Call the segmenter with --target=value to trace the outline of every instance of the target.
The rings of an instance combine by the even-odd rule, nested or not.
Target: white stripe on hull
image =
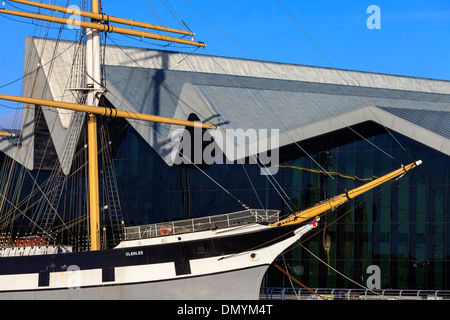
[[[145,283],[138,283],[125,285],[83,288],[82,289],[76,288],[57,290],[47,290],[18,292],[0,293],[0,299],[35,300],[33,299],[48,300],[255,300],[259,299],[259,292],[262,279],[266,271],[268,266],[259,266],[251,269],[235,270],[227,273],[213,274],[196,277],[187,277],[178,279]]]

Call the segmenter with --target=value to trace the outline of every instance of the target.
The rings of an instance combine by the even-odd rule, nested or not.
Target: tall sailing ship
[[[317,204],[309,209],[293,213],[285,218],[280,217],[278,211],[246,208],[242,211],[200,218],[138,226],[124,226],[122,239],[110,249],[101,244],[102,227],[100,221],[98,144],[98,119],[103,117],[132,119],[215,131],[219,125],[118,110],[113,107],[103,105],[103,96],[100,58],[101,52],[99,32],[117,33],[198,47],[204,47],[204,43],[173,36],[166,36],[146,31],[150,29],[181,35],[194,36],[190,31],[179,30],[110,16],[99,11],[98,0],[92,0],[90,11],[83,11],[26,0],[10,0],[18,3],[63,13],[79,15],[92,20],[87,22],[6,9],[1,9],[0,13],[63,24],[77,24],[86,30],[85,61],[85,88],[78,88],[84,103],[72,103],[0,94],[0,99],[17,102],[32,106],[45,106],[53,108],[76,111],[87,115],[89,202],[89,250],[80,250],[64,243],[49,246],[48,239],[54,237],[43,224],[35,234],[20,238],[2,249],[0,260],[0,298],[5,299],[258,299],[262,280],[267,269],[280,254],[317,226],[321,215],[382,184],[393,180],[419,165],[420,161],[407,165],[357,188]],[[142,31],[113,25],[113,23],[146,29]],[[11,132],[3,132],[3,136],[12,136]],[[2,195],[2,203],[9,201]]]

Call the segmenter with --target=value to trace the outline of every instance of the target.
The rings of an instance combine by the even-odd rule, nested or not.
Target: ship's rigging
[[[36,100],[25,98],[2,95],[2,99],[41,106],[56,107],[89,114],[88,123],[89,175],[90,186],[89,184],[90,224],[91,250],[99,250],[101,246],[100,241],[101,228],[99,223],[100,215],[98,176],[97,116],[133,118],[139,120],[158,122],[165,124],[191,125],[207,128],[215,128],[214,126],[186,121],[166,118],[158,116],[152,116],[131,112],[122,111],[110,108],[98,108],[102,91],[102,82],[100,62],[100,48],[99,31],[105,31],[111,33],[119,33],[153,39],[198,46],[204,46],[204,43],[167,36],[109,25],[113,22],[148,29],[153,29],[170,33],[176,33],[193,36],[192,32],[163,27],[141,22],[113,17],[100,13],[98,1],[92,1],[92,7],[90,12],[33,2],[20,0],[16,2],[41,8],[90,18],[92,22],[83,21],[12,10],[2,9],[1,13],[41,20],[53,23],[58,23],[86,28],[85,62],[86,61],[85,77],[86,81],[78,81],[79,91],[87,92],[87,96],[81,96],[77,100],[86,100],[87,105],[63,103],[41,99]],[[39,214],[40,219],[43,223],[42,230],[46,230],[53,226],[54,219],[66,178],[63,173],[65,169],[70,169],[72,161],[68,156],[64,156],[61,165],[56,174],[53,190],[53,197],[47,200],[48,204],[43,214]],[[114,208],[116,215],[115,219],[119,219],[117,205],[118,199],[114,181],[110,173],[111,165],[111,159],[107,158],[104,167],[106,179],[106,189]],[[81,128],[81,122],[83,118],[79,113],[75,113],[71,128]],[[79,135],[79,131],[69,135],[69,146],[73,150],[76,146],[76,142]],[[107,142],[108,138],[102,133],[102,141]],[[65,154],[72,154],[68,147]]]
[[[14,0],[13,2],[67,14],[73,14],[92,19],[93,23],[50,16],[18,11],[2,9],[0,12],[21,17],[36,18],[45,21],[71,25],[77,24],[92,33],[95,40],[87,41],[87,45],[79,41],[77,53],[86,52],[87,54],[78,54],[74,61],[72,74],[68,90],[74,95],[79,103],[86,102],[91,105],[98,105],[101,93],[104,89],[100,67],[99,57],[101,57],[98,31],[104,31],[110,33],[118,32],[127,35],[137,35],[143,38],[168,41],[174,43],[193,45],[199,47],[206,47],[203,43],[195,41],[157,35],[143,31],[127,30],[123,28],[110,26],[110,23],[124,24],[136,27],[180,34],[186,36],[194,36],[193,32],[124,19],[109,16],[100,12],[98,5],[94,2],[93,11],[89,12],[84,10],[78,11],[68,8],[25,0]],[[100,108],[54,101],[50,102],[43,99],[33,99],[17,97],[6,95],[0,95],[2,99],[25,103],[31,103],[37,105],[44,105],[72,110],[77,110],[73,117],[73,122],[77,124],[74,128],[79,128],[83,117],[82,112],[109,118],[117,116],[164,123],[175,123],[181,125],[189,125],[188,121],[176,121],[160,117],[149,116],[132,112],[121,111],[110,108]],[[57,208],[67,177],[64,176],[63,171],[70,170],[70,165],[76,157],[70,159],[64,155],[61,166],[52,177],[53,183],[45,183],[52,186],[45,193],[40,187],[36,189],[50,196],[46,197],[47,206],[42,205],[42,209],[38,210],[37,218],[44,221],[42,230],[47,233],[53,225],[57,214]],[[113,164],[107,155],[104,165],[106,169],[105,174],[109,182],[104,182],[110,198],[117,198],[113,181],[109,174],[108,168]],[[277,181],[270,176],[266,177],[283,199],[287,207],[292,211],[289,198]],[[79,132],[68,135],[68,150],[76,148],[75,142]],[[88,124],[92,131],[97,131],[96,124],[91,115]],[[108,149],[109,138],[102,133],[102,141],[108,144],[99,150]],[[94,199],[88,202],[99,208],[99,199]],[[98,180],[97,173],[90,171],[92,181]],[[97,236],[95,247],[100,248],[100,240]],[[228,193],[245,207],[249,208],[225,189]],[[118,200],[113,202],[111,207],[118,208]],[[100,226],[90,226],[100,233]],[[122,220],[119,215],[116,209],[116,220]],[[214,126],[205,124],[204,128],[214,128]],[[83,34],[86,38],[91,39],[91,34]],[[101,132],[107,131],[107,126],[103,126]],[[86,77],[79,77],[80,73],[86,73]],[[36,225],[29,233],[36,232]],[[86,71],[82,66],[86,60]],[[90,43],[94,43],[95,47],[90,48]],[[76,154],[81,155],[82,147]],[[96,160],[92,158],[88,162],[92,163]],[[92,65],[89,61],[94,61],[98,61]],[[325,173],[332,177],[325,169]],[[77,217],[72,221],[79,221]],[[83,9],[87,8],[84,3]],[[117,221],[112,224],[119,224]],[[54,56],[53,61],[58,56]],[[94,145],[92,149],[97,149]]]
[[[185,126],[200,127],[206,129],[215,129],[217,125],[168,118],[127,111],[122,111],[101,103],[104,88],[100,61],[101,51],[99,32],[116,33],[200,47],[206,46],[201,42],[119,27],[110,25],[114,22],[131,26],[193,36],[193,32],[157,26],[108,16],[100,12],[98,2],[92,0],[92,11],[74,11],[70,9],[23,0],[13,0],[19,3],[70,14],[75,14],[92,19],[92,22],[77,21],[45,15],[2,9],[0,13],[8,14],[56,23],[81,26],[86,29],[86,44],[80,44],[80,48],[84,49],[86,53],[81,59],[87,63],[84,70],[82,66],[84,62],[74,61],[75,74],[85,73],[87,77],[82,77],[71,82],[70,91],[76,98],[77,103],[72,103],[32,98],[26,98],[0,94],[0,99],[38,106],[37,111],[43,106],[74,111],[72,118],[72,127],[80,128],[86,122],[88,134],[84,145],[78,144],[80,132],[75,130],[67,135],[68,152],[63,155],[61,164],[51,178],[42,185],[37,184],[35,193],[40,192],[44,195],[45,205],[38,205],[33,217],[40,222],[39,231],[35,222],[28,234],[35,234],[41,232],[42,236],[57,242],[65,242],[62,237],[58,239],[57,233],[62,230],[72,234],[71,227],[81,222],[89,221],[88,238],[85,242],[92,252],[107,248],[105,231],[100,224],[102,210],[108,210],[111,216],[109,229],[112,234],[114,245],[121,240],[121,218],[120,202],[115,181],[111,173],[114,169],[110,154],[110,139],[108,133],[108,121],[114,118],[132,119]],[[89,199],[83,200],[90,205],[90,216],[82,215],[68,221],[59,215],[58,208],[64,189],[67,185],[67,176],[63,173],[75,169],[71,175],[77,176],[78,171],[85,167],[88,162]],[[389,181],[418,166],[421,162],[414,162],[374,181],[364,186],[324,201],[305,211],[295,212],[289,217],[271,225],[275,227],[306,222],[352,199],[363,192],[380,184]],[[14,207],[3,217],[13,222],[17,217],[30,219],[21,209],[21,205],[15,205],[3,196],[2,203],[9,202]],[[107,206],[101,207],[99,195],[99,167],[103,168],[104,187]],[[285,201],[288,207],[293,211],[289,204],[289,198],[280,185],[276,185],[281,197],[286,197]],[[88,159],[74,167],[75,159],[85,157],[84,149],[88,149]],[[246,205],[226,190],[221,188],[247,209]],[[97,147],[97,134],[99,130],[102,146]],[[25,208],[29,208],[32,195],[25,200]],[[99,154],[104,155],[100,166],[98,162]],[[6,243],[10,244],[11,240],[9,236],[5,236]],[[55,225],[56,218],[61,221],[61,225]],[[77,244],[80,248],[82,240],[76,239]],[[99,117],[107,120],[100,123]],[[13,231],[13,223],[8,226]],[[271,183],[278,184],[274,178]],[[88,118],[83,117],[86,112]],[[9,176],[8,181],[13,177]]]

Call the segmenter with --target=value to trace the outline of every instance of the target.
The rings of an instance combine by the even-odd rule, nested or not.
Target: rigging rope
[[[61,35],[62,27],[57,29],[59,29],[59,33],[53,53],[53,54],[49,61],[43,65],[39,64],[36,69],[26,74],[18,79],[8,83],[8,84],[1,86],[1,88],[5,87],[25,78],[33,74],[36,82],[37,74],[44,66],[50,65],[50,74],[53,69],[54,62],[66,52],[74,46],[82,39],[83,35],[81,36],[79,41],[74,43],[59,53],[57,53],[58,46],[59,40]],[[21,172],[26,171],[30,176],[33,181],[33,190],[29,194],[19,205],[24,204],[28,201],[26,208],[27,209],[39,203],[38,201],[30,205],[30,201],[32,196],[37,192],[41,192],[43,196],[42,200],[43,199],[47,201],[52,208],[52,210],[57,211],[53,207],[48,198],[46,193],[37,182],[38,176],[34,177],[25,166],[22,166]],[[15,204],[9,214],[5,214],[2,218],[4,225],[8,221],[14,221],[14,216],[13,211],[16,206]],[[23,131],[22,130],[19,136],[17,145],[19,145],[20,141],[22,138]],[[46,150],[49,146],[49,141],[48,141],[45,148]],[[20,187],[21,184],[16,186],[17,191]],[[30,57],[26,60],[30,62],[32,60]],[[31,156],[33,154],[29,152],[27,156]],[[44,90],[48,90],[48,86],[46,86]],[[7,218],[12,216],[13,216],[12,220]],[[17,162],[13,160],[17,158],[14,156],[12,161]],[[33,85],[32,92],[34,91],[34,83]],[[27,113],[31,109],[27,108]],[[24,120],[27,116],[25,113]],[[39,117],[43,114],[39,113]],[[35,119],[35,121],[39,121],[39,119]],[[3,193],[2,196],[6,196]],[[55,214],[59,216],[57,212]],[[11,222],[11,228],[13,225]],[[40,168],[42,165],[41,161]],[[46,46],[41,46],[44,48]],[[31,51],[29,53],[31,56]],[[17,197],[17,202],[19,199]],[[19,194],[16,195],[19,197]],[[60,217],[62,221],[63,219]]]
[[[308,287],[292,276],[286,271],[279,266],[278,264],[274,263],[274,266],[289,278],[295,282],[300,285],[311,293],[323,300],[327,300],[326,298],[320,295]]]
[[[213,26],[219,31],[227,37],[238,46],[248,54],[254,59],[258,60],[256,56],[239,43],[229,35],[225,32],[218,26],[202,13],[186,0],[183,1],[188,5],[201,16],[209,23]],[[262,62],[264,66],[279,78],[282,79],[282,76],[281,76],[267,65],[265,62]]]
[[[173,95],[181,102],[197,114],[196,110],[195,110],[182,100],[170,90],[164,84],[154,77],[134,59],[120,46],[112,39],[109,36],[109,38],[114,44],[117,47],[129,58],[142,70],[155,81],[159,82],[159,88],[163,87],[168,92]],[[234,199],[244,208],[247,210],[251,209],[248,206],[235,196],[214,179],[198,166],[190,159],[182,153],[180,153],[188,162],[201,172],[218,186],[225,192]],[[153,127],[149,125],[149,127],[156,135],[174,148],[173,142],[169,141],[165,138],[160,135]],[[205,121],[211,123],[210,120],[204,118]],[[137,111],[131,110],[129,111],[134,113]]]
[[[353,283],[357,284],[358,286],[363,288],[377,295],[384,297],[375,291],[368,288],[358,283],[350,278],[344,274],[340,272],[314,254],[303,245],[304,243],[317,235],[321,232],[323,232],[332,225],[336,223],[341,219],[345,217],[346,215],[354,210],[354,208],[346,211],[341,216],[336,218],[333,222],[329,223],[326,227],[318,230],[305,239],[301,239],[298,244],[289,248],[282,253],[281,254],[284,260],[284,255],[289,252],[300,246],[304,249],[320,262],[324,263],[328,267],[339,275],[343,276],[345,278]],[[391,186],[396,181],[392,181],[383,188],[376,192],[358,205],[361,205],[374,198],[376,194],[380,194],[384,190]],[[337,210],[332,211],[337,214]],[[286,274],[283,270],[279,270],[281,271]]]
[[[318,46],[312,39],[305,31],[296,20],[282,4],[280,0],[276,0],[277,2],[280,6],[292,20],[307,38],[327,62],[336,72],[339,76],[344,82],[345,83],[350,86],[351,84],[346,80],[342,74],[339,69],[337,69],[331,61]],[[378,121],[385,129],[389,134],[406,153],[406,150],[402,144],[397,140],[389,129],[380,121]],[[396,161],[400,162],[392,157],[392,156],[388,155],[390,157]],[[346,127],[351,129],[350,127],[346,125]],[[369,109],[372,113],[373,115],[373,111]],[[368,141],[368,140],[364,138],[364,139]],[[414,160],[412,157],[410,158]],[[376,117],[375,113],[374,116]],[[353,128],[352,131],[354,131]],[[386,154],[385,152],[383,151]]]
[[[196,114],[201,116],[196,110],[187,103],[181,99],[178,95],[171,90],[162,82],[151,74],[149,72],[146,68],[143,67],[130,55],[119,45],[110,37],[108,37],[114,44],[114,45],[118,48],[131,60],[136,64],[136,66],[149,76],[152,80],[159,84],[159,88],[163,88],[171,95],[185,106],[190,109]],[[206,123],[213,124],[210,119],[203,118],[203,119]],[[135,113],[137,111],[131,110],[128,111]]]
[[[241,204],[245,207],[248,208],[247,206],[243,204],[240,200],[235,197],[229,192],[224,188],[217,182],[209,176],[209,175],[202,171],[202,172],[206,174],[205,175],[213,181],[220,187],[228,194],[234,198]],[[285,196],[289,197],[284,191],[276,180],[275,181],[274,179],[275,183],[277,183],[279,188],[284,192]],[[281,4],[281,3],[277,0],[278,2],[289,15],[290,17],[290,15],[287,11]],[[326,56],[324,56],[327,60],[328,61],[329,61],[330,65],[332,65],[330,61],[326,58]],[[302,28],[297,24],[299,28],[304,32]],[[192,7],[186,0],[185,2]],[[316,46],[319,51],[320,52],[321,52],[319,48]],[[190,56],[188,55],[187,57],[182,60],[182,61],[188,57]],[[310,40],[311,41],[312,41],[307,35],[306,35]],[[320,165],[319,163],[319,167],[323,168]],[[295,23],[295,21],[292,17],[291,15],[291,17],[294,21]],[[163,87],[162,86],[162,83],[161,86],[159,88]],[[390,131],[386,128],[388,131],[388,132]],[[159,135],[159,134],[155,132],[155,133]],[[167,141],[167,140],[163,138],[163,139]],[[329,176],[333,178],[331,175]],[[282,195],[283,201],[284,199]],[[141,68],[144,70],[146,69]],[[197,47],[196,51],[198,49]],[[196,11],[198,12],[197,9]],[[220,30],[219,27],[218,29]],[[113,39],[112,41],[114,42]],[[240,46],[239,43],[238,45]],[[253,54],[252,56],[254,57]],[[162,138],[161,135],[160,137]],[[296,144],[298,145],[297,142]],[[301,148],[300,145],[299,147]],[[187,159],[186,156],[185,158]],[[323,55],[323,53],[321,54]],[[116,45],[117,47],[117,44]],[[345,79],[344,80],[345,82]],[[153,131],[153,128],[152,129]],[[394,138],[395,140],[395,137]],[[184,158],[184,155],[183,156]],[[313,160],[314,162],[314,159]],[[326,173],[326,170],[325,171]],[[281,197],[281,194],[280,195]],[[292,209],[291,210],[292,212]]]
[[[386,298],[385,296],[371,289],[370,289],[363,285],[355,281],[349,277],[344,274],[340,272],[324,261],[308,249],[304,246],[301,244],[299,245],[316,259],[338,274],[354,284],[377,295],[383,297],[381,298]]]

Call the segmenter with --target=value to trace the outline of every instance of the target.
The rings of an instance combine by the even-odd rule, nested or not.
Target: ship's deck
[[[242,211],[226,214],[176,221],[145,225],[140,226],[126,227],[124,229],[125,240],[133,240],[160,237],[164,236],[189,233],[214,229],[218,229],[253,223],[273,223],[279,220],[280,211],[260,209],[250,209]]]

